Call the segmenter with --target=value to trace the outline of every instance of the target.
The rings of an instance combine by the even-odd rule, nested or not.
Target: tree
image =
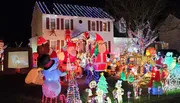
[[[104,77],[104,73],[101,73],[101,78],[100,76],[99,81],[97,85],[97,89],[99,89],[103,91],[103,93],[108,93],[107,87],[108,88],[107,84],[109,83],[106,82],[106,78]]]
[[[106,6],[105,6],[107,10],[116,20],[121,20],[119,19],[123,16],[125,16],[128,22],[128,35],[131,39],[132,38],[133,43],[135,44],[138,49],[139,47],[139,52],[143,54],[146,48],[155,41],[158,36],[158,29],[160,26],[161,22],[160,22],[162,14],[161,14],[164,9],[165,9],[166,5],[166,0],[106,0]],[[134,39],[135,37],[136,39],[136,40]]]

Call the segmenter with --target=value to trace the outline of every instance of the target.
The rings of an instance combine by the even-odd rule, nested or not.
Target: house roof
[[[100,8],[87,6],[83,6],[68,4],[52,3],[48,2],[44,2],[36,1],[36,3],[41,11],[42,13],[47,14],[54,14],[58,15],[73,16],[85,17],[98,18],[104,18],[113,19],[113,17],[111,16],[102,9]]]

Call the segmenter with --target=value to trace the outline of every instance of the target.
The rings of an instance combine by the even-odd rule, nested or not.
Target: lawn
[[[28,85],[24,82],[26,75],[18,74],[14,74],[16,75],[1,75],[0,78],[0,103],[40,103],[41,101],[42,92],[41,90],[41,86],[35,85]],[[180,93],[179,91],[175,92],[171,92],[167,94],[165,94],[159,97],[157,96],[150,96],[150,98],[149,100],[147,94],[147,90],[145,87],[142,92],[142,96],[140,99],[136,100],[135,100],[132,98],[131,98],[129,103],[178,103],[179,100],[180,102]],[[83,101],[83,103],[85,103],[86,98],[87,96],[87,92],[86,94],[84,90],[88,87],[84,84],[84,78],[80,80],[78,80],[80,91],[81,97]],[[108,90],[109,90],[108,96],[112,99],[112,92],[110,92],[114,89],[114,85],[116,82],[117,81],[113,78],[107,78],[107,81],[109,86]],[[127,95],[126,95],[129,90],[132,92],[132,87],[125,82],[123,82],[123,87],[125,91],[125,95],[123,96],[124,102],[125,103],[127,103]],[[62,85],[62,89],[63,88],[61,93],[63,93],[65,94],[67,89],[67,85],[66,83]]]

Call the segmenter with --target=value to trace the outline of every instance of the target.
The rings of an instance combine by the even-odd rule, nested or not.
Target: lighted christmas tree
[[[120,76],[120,79],[124,81],[126,81],[126,75],[124,71],[123,71]]]
[[[99,81],[97,85],[97,89],[98,89],[102,90],[104,94],[108,93],[107,87],[108,88],[107,84],[109,83],[106,82],[106,78],[104,77],[104,73],[101,73],[101,78],[100,76]]]
[[[69,78],[68,83],[67,98],[67,103],[82,103],[81,98],[80,100],[80,95],[78,85],[76,79],[75,80],[73,73],[74,75],[74,71],[70,69],[69,70],[69,74],[70,72],[69,76],[70,80]],[[72,68],[70,64],[69,65],[69,66],[67,67]]]

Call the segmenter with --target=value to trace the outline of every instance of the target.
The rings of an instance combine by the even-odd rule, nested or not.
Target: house
[[[180,41],[180,19],[178,17],[174,17],[176,16],[170,14],[166,19],[164,23],[160,28],[159,31],[160,32],[159,37],[160,41],[164,41],[164,42],[168,43],[169,49],[175,49],[180,52],[180,47],[179,49]]]
[[[113,23],[114,19],[108,14],[100,8],[94,7],[84,6],[65,4],[53,3],[47,2],[43,2],[37,1],[35,4],[33,14],[31,26],[32,26],[32,37],[30,40],[30,44],[33,49],[33,52],[36,52],[37,44],[37,36],[43,36],[49,43],[51,48],[53,48],[57,50],[59,50],[65,45],[65,31],[69,29],[71,33],[71,37],[80,33],[87,31],[87,32],[96,33],[100,34],[103,38],[107,44],[108,49],[112,52],[114,47],[114,43],[113,39],[114,35],[114,28]]]

